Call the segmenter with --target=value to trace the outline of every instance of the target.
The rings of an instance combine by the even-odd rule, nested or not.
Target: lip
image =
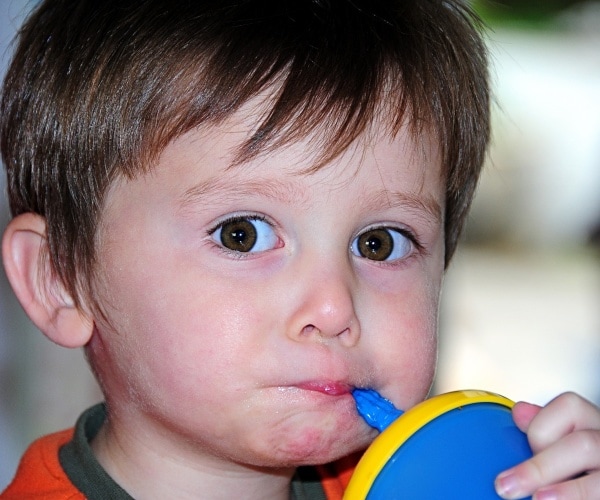
[[[307,381],[297,385],[297,387],[303,390],[312,391],[331,396],[343,396],[351,393],[353,386],[344,382],[328,381]]]

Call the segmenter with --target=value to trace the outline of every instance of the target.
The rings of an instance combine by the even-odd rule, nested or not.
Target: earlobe
[[[24,213],[14,218],[7,226],[2,242],[2,256],[7,277],[19,301],[27,314],[36,326],[52,341],[65,347],[80,347],[88,343],[93,331],[93,320],[75,306],[71,296],[65,289],[61,281],[51,269],[47,256],[46,223],[41,216],[31,213]]]

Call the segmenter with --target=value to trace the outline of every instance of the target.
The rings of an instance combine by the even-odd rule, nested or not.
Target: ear
[[[84,346],[90,340],[93,330],[93,320],[75,306],[72,297],[65,289],[61,281],[52,270],[49,263],[45,221],[41,216],[31,213],[24,213],[10,221],[5,231],[2,243],[2,256],[7,277],[19,301],[27,314],[36,326],[51,340],[60,345],[71,348]]]

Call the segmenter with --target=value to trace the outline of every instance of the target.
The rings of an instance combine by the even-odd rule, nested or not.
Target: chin
[[[289,467],[295,467],[307,465],[317,465],[329,463],[351,454],[361,451],[368,447],[378,433],[375,429],[369,428],[362,424],[359,429],[353,429],[353,432],[322,433],[317,429],[306,428],[293,439],[283,439],[271,450],[271,455],[280,466]]]

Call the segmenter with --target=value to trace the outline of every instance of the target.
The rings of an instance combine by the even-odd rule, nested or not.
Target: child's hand
[[[496,481],[496,488],[499,495],[506,499],[516,499],[532,495],[535,500],[582,499],[600,499],[600,409],[578,395],[571,393],[565,393],[555,399],[543,408],[526,403],[517,403],[513,410],[513,417],[518,427],[527,434],[534,457],[500,474]]]

